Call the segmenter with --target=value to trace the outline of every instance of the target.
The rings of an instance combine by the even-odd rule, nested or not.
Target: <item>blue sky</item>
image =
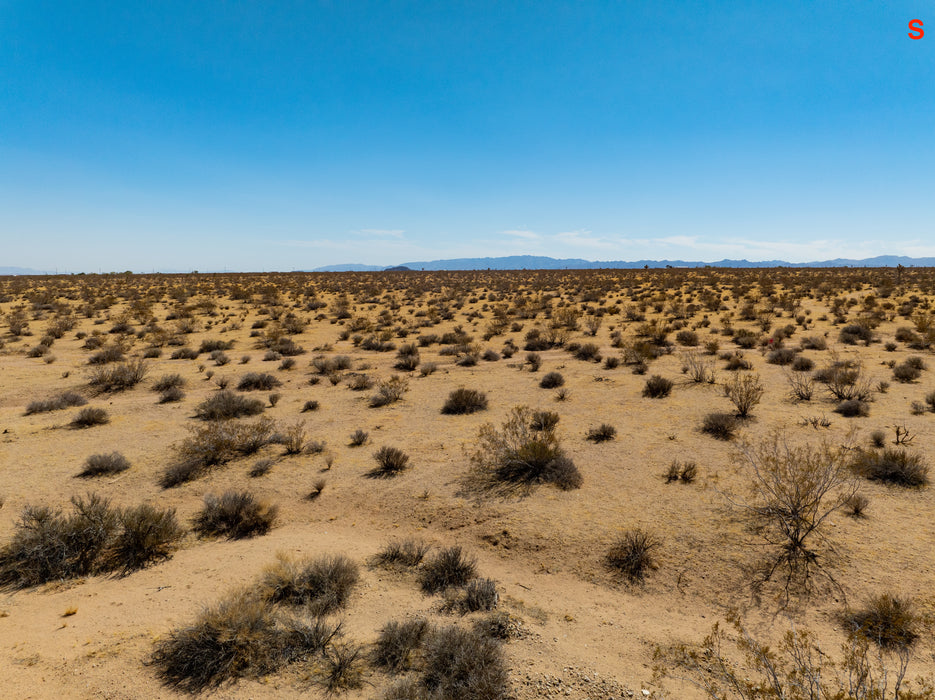
[[[884,254],[935,255],[935,2],[358,2],[0,2],[0,264],[64,270],[304,269],[344,262],[384,264],[452,257],[529,254],[600,259],[678,258],[709,261],[724,258],[807,260]],[[925,23],[926,37],[911,41],[907,23],[917,17]]]

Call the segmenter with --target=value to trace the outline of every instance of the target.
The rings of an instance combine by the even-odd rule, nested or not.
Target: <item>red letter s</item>
[[[914,19],[909,22],[908,26],[911,31],[908,35],[911,39],[916,40],[923,38],[924,35],[923,22],[921,19]],[[914,32],[918,34],[916,36]]]

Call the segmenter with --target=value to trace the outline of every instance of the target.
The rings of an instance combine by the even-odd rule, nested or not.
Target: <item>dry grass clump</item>
[[[76,476],[81,477],[92,477],[116,474],[129,469],[131,463],[120,453],[115,451],[108,454],[100,454],[92,455],[86,459],[84,469]]]
[[[237,384],[237,390],[242,391],[264,390],[267,391],[279,386],[283,383],[274,376],[268,373],[262,373],[250,372],[243,376]]]
[[[851,467],[856,474],[870,480],[908,487],[922,487],[929,483],[928,473],[929,469],[922,455],[911,452],[904,448],[887,448],[881,451],[869,450],[859,451],[851,463]]]
[[[409,456],[404,452],[397,448],[389,446],[382,446],[373,455],[374,460],[377,462],[377,466],[366,475],[373,478],[390,478],[396,476],[409,467]]]
[[[737,428],[738,422],[736,416],[729,413],[717,412],[713,412],[706,415],[703,420],[701,430],[702,432],[718,439],[727,441],[732,439]]]
[[[471,457],[475,470],[473,477],[481,487],[495,490],[519,486],[529,486],[540,483],[551,483],[564,490],[579,488],[582,481],[580,473],[561,448],[554,429],[559,417],[555,413],[533,411],[526,406],[513,408],[509,419],[499,428],[487,423],[480,429],[477,441],[477,449]]]
[[[87,404],[87,400],[75,391],[66,391],[59,395],[49,399],[34,401],[28,404],[25,411],[25,415],[29,415],[60,410],[71,407],[83,406]]]
[[[349,446],[356,447],[364,445],[369,438],[369,433],[361,429],[357,429],[350,435],[349,442]]]
[[[105,409],[98,407],[87,407],[80,410],[70,423],[71,428],[82,429],[109,423],[110,419]]]
[[[126,390],[131,388],[144,379],[147,370],[144,360],[139,359],[97,368],[91,374],[87,383],[98,392],[116,392]]]
[[[183,377],[179,374],[175,373],[176,374],[168,374],[164,375],[154,382],[151,388],[156,392],[164,392],[170,389],[177,388],[182,389],[186,383]]]
[[[422,589],[425,593],[432,594],[440,592],[452,587],[461,587],[465,585],[476,576],[476,560],[463,554],[461,547],[453,546],[442,550],[433,558],[425,562],[420,573],[420,581]]]
[[[263,412],[265,408],[264,403],[258,399],[248,398],[234,393],[228,390],[221,390],[200,403],[195,411],[195,416],[201,420],[210,421],[228,420],[245,416],[252,416]]]
[[[373,564],[387,568],[411,568],[417,566],[422,562],[430,547],[423,542],[411,539],[389,542],[373,559]]]
[[[482,392],[471,389],[467,389],[462,387],[454,390],[450,393],[441,410],[441,413],[447,415],[457,415],[470,414],[487,409],[488,403],[486,395]]]
[[[120,570],[127,572],[141,568],[155,560],[167,558],[182,532],[176,521],[174,510],[160,510],[147,506],[122,510],[115,508],[105,499],[95,494],[72,498],[72,512],[66,515],[47,506],[26,506],[15,526],[12,540],[0,550],[0,587],[25,588],[52,581]]]
[[[296,560],[280,556],[277,562],[266,568],[259,585],[260,595],[265,601],[304,607],[315,616],[329,614],[343,608],[359,581],[359,570],[356,563],[343,555],[325,555],[314,559]]]
[[[243,539],[267,534],[275,522],[278,512],[278,507],[259,500],[250,492],[230,490],[219,496],[209,494],[204,497],[204,505],[193,520],[194,530],[203,536],[224,537],[231,539]]]
[[[508,697],[509,689],[507,669],[501,645],[496,641],[472,631],[453,626],[441,629],[429,636],[423,650],[424,658],[422,675],[418,687],[421,692],[413,697],[437,700],[461,700],[465,698],[482,698],[486,700],[502,700]]]
[[[642,582],[649,571],[657,568],[655,557],[655,552],[661,545],[661,541],[649,532],[636,528],[623,533],[608,551],[605,557],[605,562],[613,571],[621,573],[629,582],[634,583]]]

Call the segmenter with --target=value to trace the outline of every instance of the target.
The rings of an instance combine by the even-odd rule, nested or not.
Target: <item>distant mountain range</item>
[[[908,267],[935,267],[935,257],[914,258],[903,256],[880,256],[862,259],[852,259],[838,258],[829,260],[795,263],[781,260],[755,261],[726,259],[712,262],[673,260],[593,261],[575,258],[560,259],[543,256],[522,255],[518,256],[449,259],[411,262],[389,266],[378,266],[349,263],[315,268],[312,272],[385,271],[424,270],[429,271],[548,269],[626,269],[678,267],[683,268],[714,267],[739,268],[760,268],[783,267],[801,268],[814,267],[894,267],[901,265]],[[45,275],[54,273],[29,268],[0,266],[0,275]]]
[[[413,262],[392,266],[376,266],[356,264],[347,264],[327,266],[314,269],[315,272],[376,271],[395,269],[426,270],[487,270],[544,269],[625,269],[677,267],[687,268],[708,267],[750,268],[791,267],[799,268],[812,267],[894,267],[898,265],[922,267],[935,266],[935,257],[913,258],[902,256],[880,256],[863,259],[850,259],[838,258],[831,260],[795,263],[780,260],[756,261],[726,259],[712,262],[673,260],[597,261],[572,258],[563,259],[541,256],[522,255],[490,258],[466,258]]]

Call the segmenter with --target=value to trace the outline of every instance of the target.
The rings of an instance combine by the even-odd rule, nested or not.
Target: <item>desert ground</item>
[[[849,697],[913,697],[935,673],[931,619],[935,611],[935,510],[926,472],[935,435],[935,270],[913,269],[739,269],[138,275],[127,274],[0,278],[0,696],[12,698],[293,698],[615,698],[774,697],[766,687],[744,696],[719,674],[721,656],[693,655],[717,622],[725,636],[722,654],[740,679],[761,677],[742,640],[757,639],[788,663],[783,635],[808,631],[809,669],[824,663],[823,684],[848,675],[847,650],[864,660],[876,684],[888,668],[886,694]],[[327,600],[292,574],[312,561],[338,563],[346,585]],[[386,661],[388,624],[424,621],[424,629],[396,665]],[[779,507],[797,487],[819,497],[793,516]],[[884,638],[857,624],[889,601]],[[244,507],[212,525],[225,493]],[[464,576],[444,580],[444,555],[464,566]],[[155,529],[133,540],[132,514]],[[794,548],[784,524],[807,527]],[[76,504],[99,515],[76,521]],[[619,547],[642,533],[644,547]],[[745,390],[750,406],[732,400]]]

